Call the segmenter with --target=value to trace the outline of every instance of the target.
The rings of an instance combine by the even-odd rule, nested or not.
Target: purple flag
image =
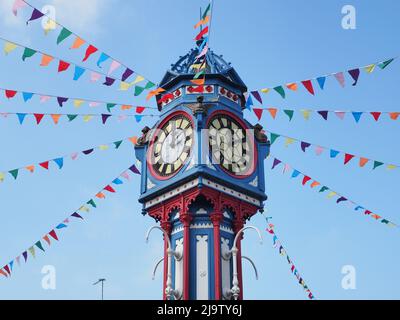
[[[347,201],[348,199],[344,197],[340,197],[337,201],[337,204],[339,204],[339,203]]]
[[[357,85],[360,74],[360,69],[354,69],[349,71],[348,71],[351,76],[354,80],[353,86],[356,86]]]
[[[251,92],[251,93],[258,102],[260,102],[261,105],[263,103],[262,98],[259,92],[258,91],[255,91]]]
[[[122,76],[122,81],[126,81],[134,72],[134,71],[128,68],[127,68],[123,75]]]
[[[111,86],[115,83],[116,79],[108,77],[106,77],[106,79],[104,83],[103,84],[107,86]]]
[[[319,113],[323,118],[324,120],[328,120],[328,111],[318,111],[318,115]]]
[[[89,155],[94,151],[94,149],[90,149],[82,152],[84,153],[82,154]]]
[[[63,107],[63,104],[69,100],[68,98],[58,97],[57,96],[57,100],[60,107]]]
[[[141,175],[139,174],[141,174],[137,167],[134,165],[130,167],[129,170],[133,172],[135,174]]]
[[[310,147],[312,145],[309,143],[305,142],[301,142],[301,148],[303,152],[306,152],[306,149]]]
[[[275,167],[279,165],[281,162],[280,160],[275,158],[273,164],[272,170],[276,168]]]
[[[34,9],[32,13],[31,18],[25,23],[27,24],[31,21],[33,21],[41,18],[45,15],[42,12],[36,9]]]
[[[103,124],[107,124],[106,123],[109,117],[111,117],[111,114],[102,114],[102,120]]]
[[[82,219],[83,221],[83,217],[77,213],[76,212],[72,214],[71,217],[76,217],[74,218]]]

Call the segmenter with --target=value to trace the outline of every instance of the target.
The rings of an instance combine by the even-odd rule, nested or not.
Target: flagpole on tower
[[[104,300],[104,281],[105,283],[106,279],[100,279],[95,283],[93,284],[94,286],[99,284],[100,282],[101,284],[101,300]]]

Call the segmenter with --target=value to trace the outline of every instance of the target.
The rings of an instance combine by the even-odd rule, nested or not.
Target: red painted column
[[[188,213],[182,212],[180,216],[180,220],[184,227],[183,235],[184,233],[183,242],[184,249],[183,260],[183,300],[189,300],[190,298],[190,294],[189,296],[190,290],[189,285],[190,281],[189,277],[190,269],[190,249],[189,251],[190,243],[190,224],[192,220],[192,216]]]
[[[213,224],[214,246],[214,257],[215,279],[215,300],[222,300],[222,288],[221,265],[221,244],[220,229],[220,225],[223,220],[223,214],[218,210],[213,213],[210,218]]]

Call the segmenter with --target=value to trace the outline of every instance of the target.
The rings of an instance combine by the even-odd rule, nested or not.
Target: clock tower
[[[233,67],[221,57],[209,50],[205,56],[205,84],[198,86],[191,81],[197,72],[199,49],[195,48],[178,60],[165,75],[160,84],[166,91],[157,97],[160,118],[153,128],[145,127],[136,147],[136,156],[142,164],[141,193],[139,200],[143,205],[143,213],[154,219],[159,224],[156,228],[164,232],[164,258],[159,262],[164,264],[163,299],[182,300],[220,300],[243,299],[242,253],[241,246],[243,228],[248,220],[261,209],[265,200],[264,161],[269,153],[270,144],[260,124],[253,125],[244,119],[245,95],[247,88]]]

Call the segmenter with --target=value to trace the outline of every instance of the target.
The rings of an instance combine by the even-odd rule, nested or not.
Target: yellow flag
[[[45,25],[44,26],[44,31],[46,36],[51,30],[53,30],[57,28],[57,25],[55,21],[50,19],[49,19]]]
[[[269,88],[266,88],[259,90],[264,93],[267,93],[271,90]]]
[[[86,115],[83,117],[83,120],[84,122],[88,122],[92,120],[93,116],[91,115]]]
[[[18,47],[16,44],[9,42],[5,42],[4,47],[4,51],[5,55],[7,55],[12,51]]]
[[[0,182],[3,182],[5,178],[5,174],[1,172],[0,173]]]
[[[338,194],[335,192],[330,192],[327,197],[330,199],[331,198],[332,198]]]
[[[389,165],[388,164],[387,169],[392,170],[397,168],[397,166],[393,165]]]
[[[84,102],[85,101],[76,99],[75,101],[74,99],[74,106],[77,108],[81,107],[81,106]]]
[[[285,141],[285,146],[287,147],[295,142],[296,141],[292,138],[287,137]]]
[[[83,206],[77,211],[90,212],[90,209],[85,206]]]
[[[102,151],[108,150],[109,149],[109,145],[101,145],[100,147],[99,145],[99,149]]]
[[[367,73],[372,73],[374,70],[376,66],[375,64],[370,64],[372,65],[369,65],[364,68]]]
[[[35,249],[36,248],[32,247],[28,249],[31,254],[33,257],[34,259],[35,257]]]
[[[127,82],[121,81],[119,90],[124,91],[126,91],[130,89],[132,85],[132,84]]]
[[[136,79],[131,83],[131,87],[132,86],[143,81],[144,80],[146,79],[142,76],[138,75]]]
[[[309,120],[311,112],[310,110],[301,110],[302,113],[305,120]]]

